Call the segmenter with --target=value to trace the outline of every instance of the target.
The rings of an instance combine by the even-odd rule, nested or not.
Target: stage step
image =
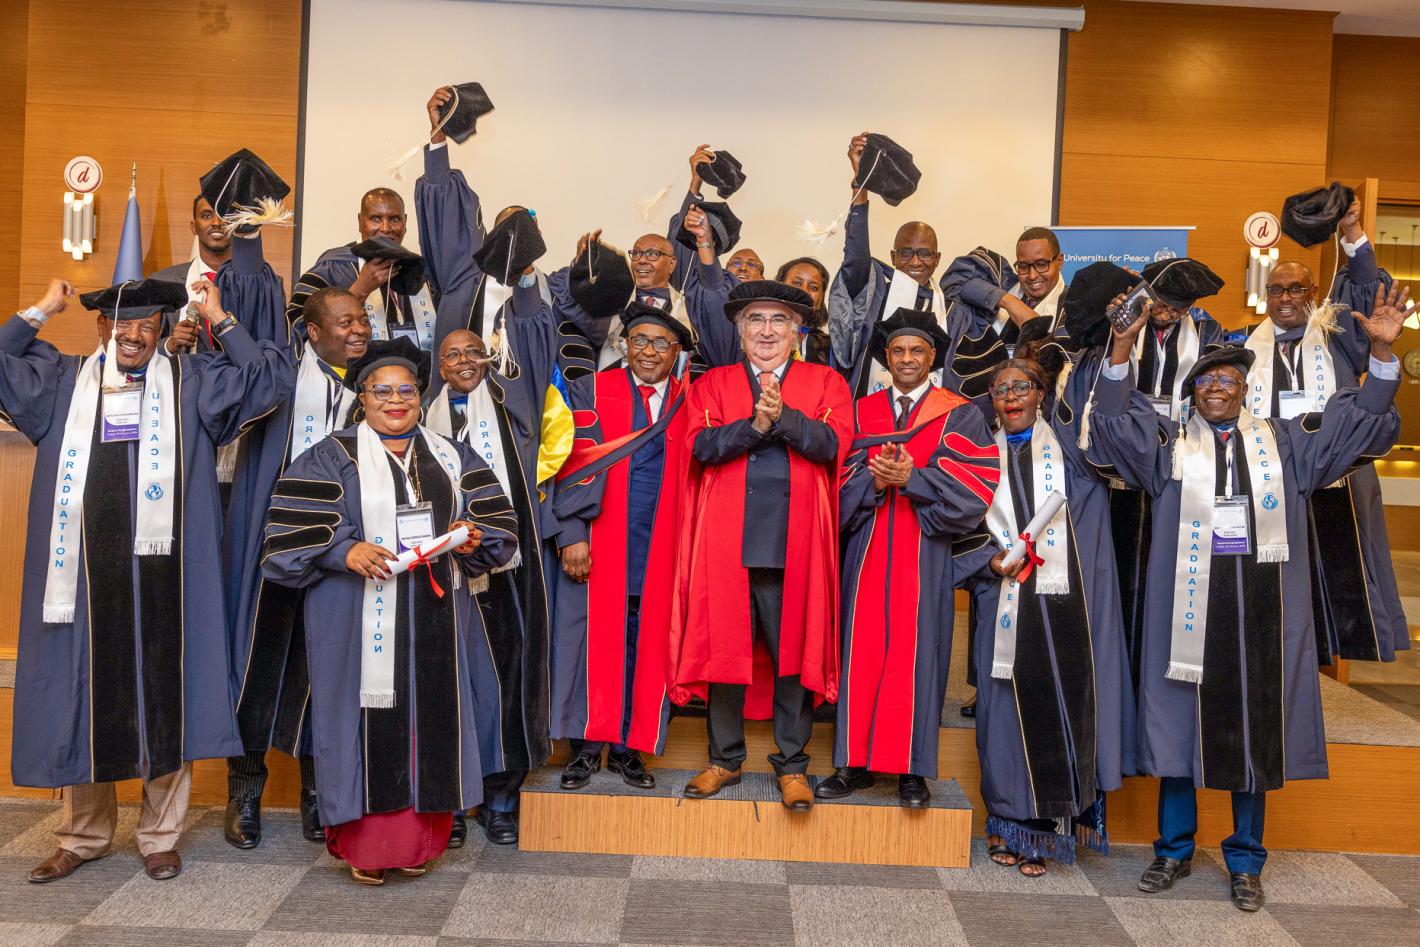
[[[915,866],[969,867],[972,806],[956,780],[929,780],[932,797],[928,808],[913,811],[898,805],[896,777],[880,778],[877,785],[842,800],[817,802],[810,813],[792,813],[782,806],[776,778],[772,774],[746,771],[740,785],[726,789],[711,799],[687,799],[682,792],[695,771],[657,767],[655,788],[643,791],[626,785],[619,776],[602,769],[584,789],[570,791],[560,788],[560,767],[548,766],[530,775],[521,792],[520,845],[523,850]]]

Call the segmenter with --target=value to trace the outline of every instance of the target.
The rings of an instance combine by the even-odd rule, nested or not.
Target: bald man
[[[870,357],[870,342],[877,322],[903,308],[932,312],[940,326],[949,334],[946,302],[932,280],[941,259],[935,230],[923,221],[911,221],[901,225],[895,236],[889,264],[871,257],[868,217],[869,193],[854,184],[852,204],[845,222],[844,261],[832,284],[827,304],[835,364],[845,376],[856,399],[891,386],[891,375]],[[848,155],[855,182],[867,138],[866,132],[851,139]],[[933,372],[932,383],[940,385],[944,381],[941,371]]]

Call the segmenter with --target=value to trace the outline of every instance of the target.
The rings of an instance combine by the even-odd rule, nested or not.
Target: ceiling
[[[1420,37],[1420,0],[1169,0],[1175,2],[1211,5],[1328,11],[1339,12],[1333,28],[1335,33],[1407,36]]]

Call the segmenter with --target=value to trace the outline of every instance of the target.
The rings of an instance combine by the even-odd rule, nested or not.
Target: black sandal
[[[1040,857],[1034,858],[1021,859],[1017,863],[1017,868],[1024,877],[1031,878],[1036,878],[1043,877],[1047,873],[1046,868],[1046,860]],[[1042,870],[1036,872],[1028,872],[1025,868],[1037,866]]]
[[[1019,856],[1007,847],[1004,842],[992,843],[988,841],[987,853],[993,862],[1004,867],[1015,867],[1019,862]],[[1009,857],[1011,861],[1003,861],[1001,857]]]

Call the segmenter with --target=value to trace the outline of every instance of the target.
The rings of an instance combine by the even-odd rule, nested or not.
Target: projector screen
[[[452,160],[480,196],[487,227],[499,209],[515,202],[535,209],[549,250],[539,266],[549,272],[569,263],[580,233],[602,227],[604,240],[626,250],[645,231],[664,232],[689,183],[688,157],[701,142],[731,151],[743,164],[748,181],[730,202],[744,224],[740,245],[758,250],[771,276],[780,263],[795,256],[816,255],[834,272],[841,261],[841,232],[816,246],[797,235],[805,219],[825,226],[848,208],[852,173],[845,154],[851,137],[864,130],[886,134],[912,152],[923,176],[916,194],[894,209],[875,197],[870,214],[874,255],[886,259],[897,226],[920,218],[936,227],[944,262],[981,244],[1009,254],[1022,227],[1051,223],[1056,163],[1060,29],[1043,27],[984,26],[803,16],[447,0],[310,0],[300,205],[299,266],[308,268],[323,250],[355,240],[358,200],[370,187],[391,186],[405,197],[410,215],[422,158],[410,160],[401,182],[389,171],[394,158],[429,135],[425,102],[438,85],[481,81],[495,106],[466,144],[449,144]],[[672,188],[648,221],[636,205],[668,184]],[[418,244],[412,220],[406,245]]]

